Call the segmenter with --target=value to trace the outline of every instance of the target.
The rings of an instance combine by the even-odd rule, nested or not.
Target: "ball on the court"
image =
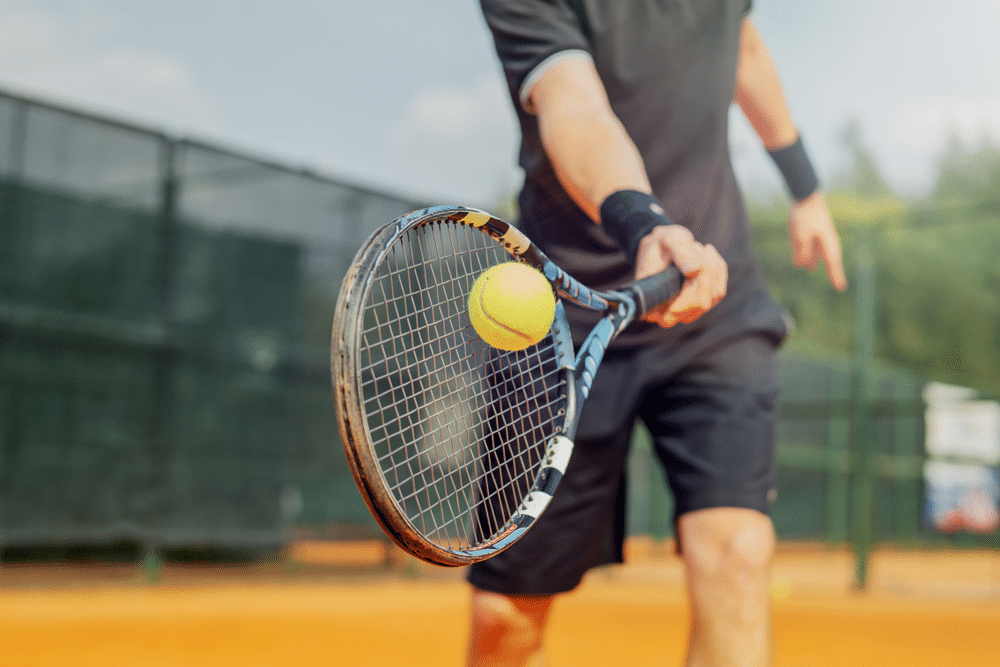
[[[770,587],[771,597],[775,600],[784,600],[791,596],[792,592],[792,585],[789,579],[785,577],[778,576],[771,580]]]
[[[556,303],[552,286],[540,271],[525,264],[514,262],[507,262],[492,267],[482,273],[473,284],[468,300],[468,309],[471,322],[475,330],[484,341],[495,348],[510,351],[523,350],[541,341],[548,333],[553,323]]]

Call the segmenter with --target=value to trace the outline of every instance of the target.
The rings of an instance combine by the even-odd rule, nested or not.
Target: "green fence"
[[[424,204],[220,148],[0,93],[0,547],[129,541],[155,548],[183,546],[274,547],[299,529],[328,533],[376,530],[351,480],[339,443],[329,386],[329,329],[340,280],[358,245],[379,225]],[[886,367],[872,373],[867,391],[859,391],[857,363],[787,354],[781,360],[786,393],[780,432],[776,526],[781,537],[841,543],[862,539],[865,525],[854,520],[862,510],[871,522],[871,540],[913,544],[945,540],[924,526],[922,380]],[[634,435],[629,530],[663,537],[671,533],[671,501],[642,429]],[[994,544],[996,537],[982,537],[972,542]],[[865,483],[874,494],[865,506]]]
[[[157,547],[199,545],[269,547],[282,543],[294,526],[369,525],[371,520],[353,485],[339,445],[329,389],[329,326],[340,280],[359,243],[378,225],[418,207],[420,203],[209,146],[7,95],[0,97],[0,546],[132,541]]]

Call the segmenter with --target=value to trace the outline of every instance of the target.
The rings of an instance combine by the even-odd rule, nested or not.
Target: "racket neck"
[[[611,342],[633,319],[635,312],[635,305],[630,299],[626,298],[619,301],[613,301],[605,316],[593,328],[580,347],[575,360],[575,385],[581,404],[588,396],[596,373]]]

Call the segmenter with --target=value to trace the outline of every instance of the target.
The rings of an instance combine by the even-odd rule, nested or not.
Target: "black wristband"
[[[815,171],[802,143],[801,136],[789,146],[767,151],[784,178],[791,195],[796,201],[802,201],[818,189],[818,181]]]
[[[635,265],[640,241],[656,226],[672,224],[658,200],[650,194],[632,190],[622,190],[609,195],[600,206],[600,217],[602,226],[607,234],[611,237],[625,254],[631,265]]]

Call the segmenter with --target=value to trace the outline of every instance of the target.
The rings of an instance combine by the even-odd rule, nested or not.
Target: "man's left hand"
[[[846,290],[847,284],[843,263],[841,245],[825,199],[820,192],[816,191],[811,195],[793,204],[788,216],[788,227],[794,265],[812,271],[821,260],[825,265],[828,278],[835,289],[842,291]]]

